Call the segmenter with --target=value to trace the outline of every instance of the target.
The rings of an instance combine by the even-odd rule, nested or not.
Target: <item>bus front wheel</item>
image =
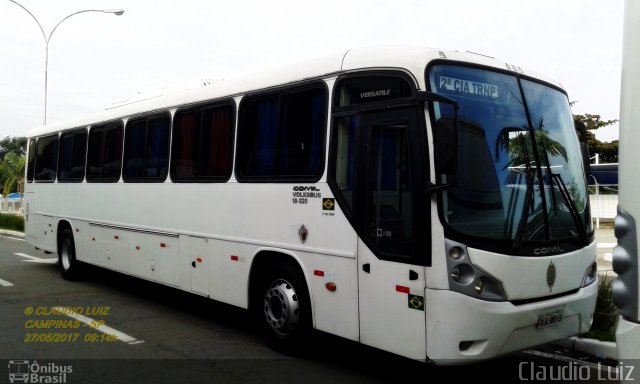
[[[67,280],[76,280],[79,276],[79,263],[76,259],[75,244],[72,230],[68,226],[62,230],[60,240],[58,254],[59,262],[59,266],[62,276]]]
[[[257,313],[266,332],[268,341],[277,349],[287,352],[296,353],[301,352],[301,342],[309,335],[311,328],[311,312],[309,295],[307,287],[301,274],[297,269],[286,263],[281,263],[273,267],[263,281],[260,298],[260,309]]]

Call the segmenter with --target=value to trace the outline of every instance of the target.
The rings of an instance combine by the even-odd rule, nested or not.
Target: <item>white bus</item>
[[[262,322],[269,337],[285,345],[296,345],[310,329],[317,329],[414,359],[449,364],[488,358],[585,332],[590,326],[596,298],[596,249],[589,209],[583,158],[566,95],[557,83],[516,66],[476,54],[419,48],[388,47],[356,50],[249,77],[162,96],[34,130],[29,135],[26,192],[26,237],[35,247],[58,253],[63,277],[77,278],[80,261],[136,276],[251,310]]]
[[[640,201],[638,194],[640,183],[636,169],[640,158],[637,148],[640,143],[640,134],[638,130],[640,95],[640,47],[637,42],[640,35],[640,3],[636,1],[625,1],[625,8],[622,71],[620,115],[619,180],[619,202],[617,215],[615,221],[615,234],[619,241],[613,252],[613,269],[619,275],[613,286],[614,303],[618,306],[620,315],[616,330],[616,340],[619,358],[625,360],[628,366],[635,365],[634,378],[640,380],[640,328],[640,311],[638,253],[638,236],[636,220],[640,215]]]

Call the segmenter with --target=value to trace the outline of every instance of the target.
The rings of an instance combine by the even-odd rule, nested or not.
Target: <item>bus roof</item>
[[[402,46],[386,46],[355,49],[311,60],[234,79],[216,82],[212,85],[205,85],[179,90],[173,90],[162,94],[152,95],[143,100],[126,102],[86,116],[52,123],[30,131],[28,137],[40,136],[48,133],[82,127],[126,117],[198,103],[205,101],[227,98],[307,80],[337,76],[343,72],[364,69],[404,69],[413,75],[420,90],[425,88],[425,80],[423,74],[427,63],[436,59],[464,62],[497,68],[503,70],[507,69],[540,79],[561,88],[559,83],[547,77],[515,65],[510,64],[485,55],[467,52],[451,51],[420,47]]]

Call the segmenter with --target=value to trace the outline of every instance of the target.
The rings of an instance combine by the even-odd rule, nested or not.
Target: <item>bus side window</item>
[[[302,180],[315,181],[321,176],[324,163],[324,139],[326,128],[326,90],[317,86],[311,88],[246,98],[240,106],[240,120],[238,136],[236,174],[241,181],[280,180]]]
[[[119,182],[122,157],[122,133],[123,129],[122,125],[119,121],[118,123],[95,127],[91,129],[89,134],[87,164],[86,177],[88,182]]]
[[[34,178],[35,169],[36,149],[36,140],[34,139],[30,139],[29,142],[28,156],[27,173],[27,182],[33,182]]]
[[[163,182],[166,178],[168,172],[169,152],[170,115],[166,114],[167,115],[131,120],[127,124],[125,134],[125,142],[123,176],[124,182]]]
[[[349,209],[353,209],[353,200],[354,186],[356,174],[356,129],[358,122],[358,116],[352,116],[339,119],[337,123],[336,147],[335,176],[335,181]]]
[[[58,135],[55,134],[39,138],[36,145],[36,164],[34,177],[36,181],[55,181],[57,172],[58,152]]]
[[[58,181],[63,182],[81,182],[84,178],[86,157],[87,135],[87,131],[83,129],[78,131],[65,133],[61,135],[60,142],[60,149],[58,169]]]
[[[208,105],[177,112],[174,119],[172,152],[171,159],[171,179],[175,182],[223,182],[229,179],[232,169],[234,110],[233,104],[230,102],[219,105]]]

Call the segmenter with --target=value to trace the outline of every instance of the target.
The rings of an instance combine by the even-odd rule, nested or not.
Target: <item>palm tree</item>
[[[521,128],[515,127],[502,128],[502,132],[498,136],[496,144],[496,161],[498,161],[502,149],[506,149],[513,159],[505,166],[510,166],[513,164],[521,164],[525,162],[527,157],[533,162],[533,147],[531,139],[531,131],[526,127]],[[550,156],[561,156],[565,162],[568,161],[567,150],[563,144],[551,138],[548,131],[544,129],[543,119],[541,118],[536,129],[533,136],[542,162],[546,158],[545,151]]]
[[[3,195],[5,196],[18,190],[18,186],[22,182],[24,175],[23,175],[25,163],[25,157],[12,152],[8,152],[4,157],[4,158],[0,163],[0,186]]]

